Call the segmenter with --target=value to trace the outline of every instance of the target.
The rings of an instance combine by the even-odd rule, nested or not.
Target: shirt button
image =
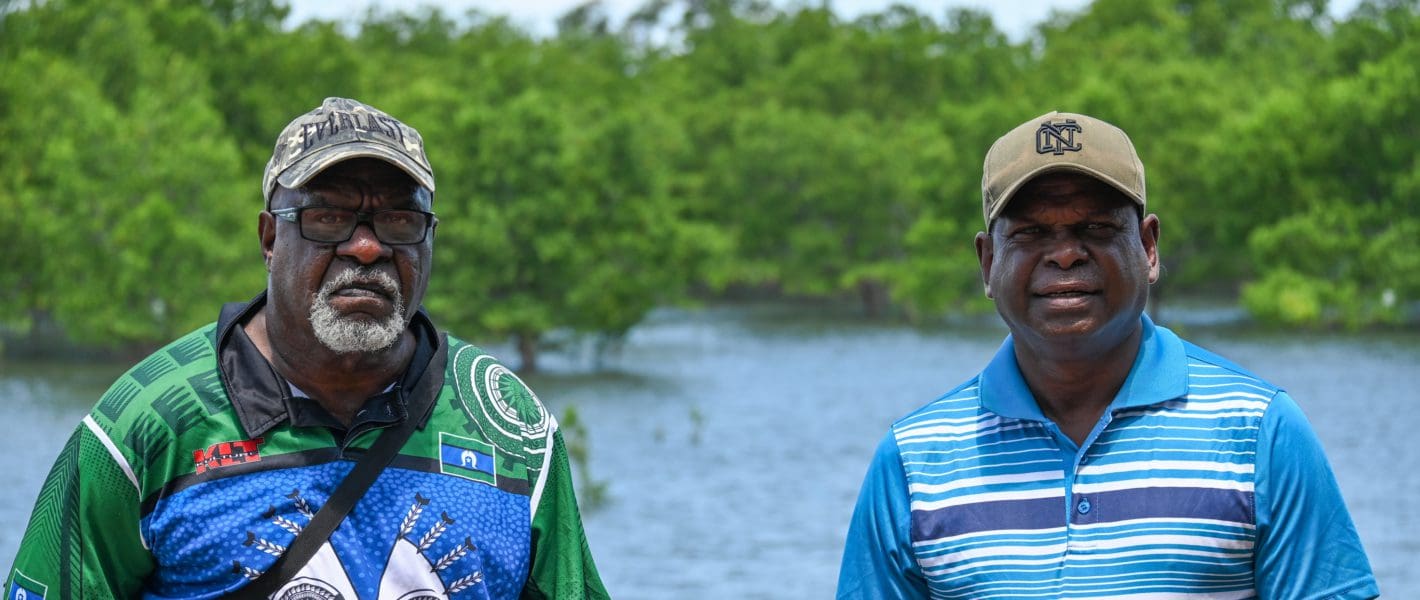
[[[1077,511],[1081,514],[1088,514],[1092,508],[1091,504],[1088,499],[1081,499],[1077,505]]]

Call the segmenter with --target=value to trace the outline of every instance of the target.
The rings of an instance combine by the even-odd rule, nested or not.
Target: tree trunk
[[[868,279],[861,279],[858,284],[858,291],[865,316],[870,319],[877,319],[886,313],[889,301],[886,287],[879,282]]]
[[[535,372],[537,368],[536,356],[537,352],[537,342],[539,335],[535,333],[520,332],[515,335],[516,344],[520,359],[520,365],[519,372],[523,374],[529,374]]]

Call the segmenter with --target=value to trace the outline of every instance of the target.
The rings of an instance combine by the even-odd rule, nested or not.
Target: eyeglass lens
[[[299,214],[302,236],[313,241],[338,243],[349,239],[360,222],[366,219],[370,222],[376,236],[380,241],[391,244],[410,244],[422,241],[428,226],[428,215],[418,211],[397,209],[376,211],[363,220],[355,210],[330,207],[306,207]]]

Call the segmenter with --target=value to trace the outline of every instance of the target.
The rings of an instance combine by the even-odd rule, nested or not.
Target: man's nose
[[[337,254],[343,256],[351,258],[360,264],[371,264],[390,257],[393,251],[391,247],[379,241],[369,223],[359,223],[350,238],[337,247]]]
[[[1091,256],[1082,240],[1070,232],[1062,231],[1055,234],[1049,241],[1049,245],[1045,254],[1045,259],[1060,269],[1066,270],[1087,262]]]

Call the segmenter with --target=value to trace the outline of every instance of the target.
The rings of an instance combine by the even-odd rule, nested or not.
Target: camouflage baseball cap
[[[1146,202],[1144,168],[1129,138],[1121,129],[1104,121],[1082,114],[1050,112],[1019,125],[1001,137],[991,146],[984,161],[982,187],[984,216],[987,226],[1000,215],[1014,194],[1027,182],[1044,174],[1063,171],[1078,172],[1095,178],[1116,188],[1144,209]]]
[[[263,195],[268,208],[276,183],[288,188],[298,188],[331,165],[357,157],[370,157],[383,160],[400,168],[432,193],[435,188],[433,172],[425,153],[423,139],[417,131],[378,109],[355,100],[330,96],[318,107],[290,122],[279,136],[263,177]]]

